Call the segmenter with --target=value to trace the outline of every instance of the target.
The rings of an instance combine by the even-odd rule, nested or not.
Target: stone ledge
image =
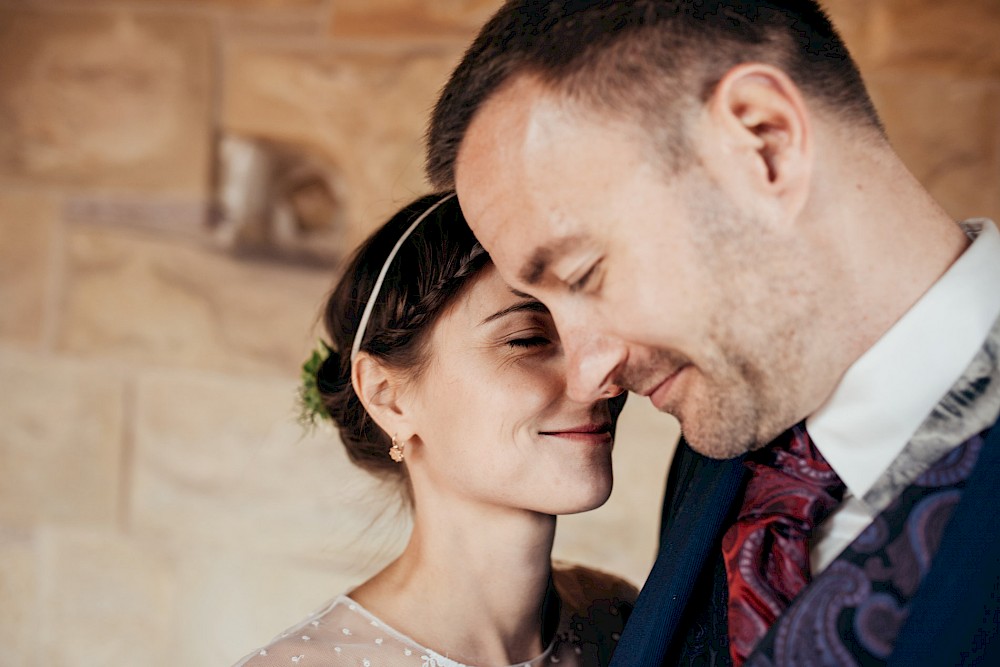
[[[439,48],[414,48],[384,52],[367,49],[334,49],[321,53],[235,48],[226,56],[226,89],[224,99],[224,126],[227,131],[248,136],[313,147],[344,177],[346,217],[351,229],[344,245],[352,248],[373,228],[404,204],[428,190],[423,173],[423,135],[428,112],[460,53],[459,47],[449,46],[446,51]]]

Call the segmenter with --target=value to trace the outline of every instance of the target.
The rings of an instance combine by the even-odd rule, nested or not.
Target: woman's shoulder
[[[396,632],[349,597],[341,595],[311,614],[307,618],[284,632],[267,645],[254,651],[233,667],[303,667],[315,665],[360,665],[364,667],[421,664],[421,649]]]
[[[235,664],[234,667],[269,667],[273,665],[294,665],[302,662],[307,656],[314,657],[317,647],[321,652],[326,652],[324,637],[330,633],[330,628],[341,619],[347,598],[343,596],[338,596],[310,614],[304,619],[284,631],[263,647],[257,649]]]
[[[638,595],[638,589],[624,578],[599,570],[585,566],[556,561],[553,564],[553,580],[557,591],[564,604],[570,607],[586,607],[599,600],[615,601],[617,604],[631,606]]]
[[[607,665],[630,615],[638,592],[635,586],[622,578],[593,568],[556,562],[553,569],[553,581],[561,601],[561,625],[559,636],[562,643],[572,647],[582,665]]]

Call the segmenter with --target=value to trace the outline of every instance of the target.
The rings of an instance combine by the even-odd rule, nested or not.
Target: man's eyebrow
[[[528,299],[514,304],[495,313],[486,317],[480,324],[480,326],[504,317],[513,313],[526,311],[531,312],[547,313],[549,312],[546,306],[532,297],[528,297]]]
[[[537,285],[555,256],[573,246],[578,244],[580,239],[574,236],[562,238],[556,241],[551,245],[536,248],[518,275],[519,279],[526,285]]]
[[[537,285],[548,267],[553,253],[549,248],[542,247],[535,250],[519,274],[519,279],[524,283],[528,285]]]

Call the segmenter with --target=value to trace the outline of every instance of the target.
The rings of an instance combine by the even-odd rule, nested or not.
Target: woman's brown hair
[[[437,319],[470,280],[488,264],[491,259],[468,228],[455,197],[442,202],[442,194],[421,197],[403,208],[370,236],[356,251],[325,303],[324,322],[331,352],[317,373],[317,384],[324,407],[336,425],[351,461],[378,476],[390,479],[405,475],[405,468],[389,458],[391,440],[367,414],[352,386],[350,353],[361,317],[378,276],[392,248],[414,221],[436,204],[441,204],[424,219],[404,242],[390,264],[367,325],[360,349],[387,366],[417,378],[427,363],[427,337]]]

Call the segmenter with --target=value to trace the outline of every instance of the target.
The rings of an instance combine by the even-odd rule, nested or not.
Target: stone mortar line
[[[133,488],[133,478],[137,432],[138,382],[135,373],[129,373],[122,383],[122,412],[121,441],[119,461],[119,473],[117,507],[117,521],[119,531],[127,535],[131,527],[130,523],[131,495]]]
[[[195,3],[180,5],[175,3],[131,2],[127,0],[92,0],[86,4],[82,4],[76,0],[30,0],[26,2],[22,0],[0,0],[0,8],[21,10],[29,12],[34,11],[76,13],[105,13],[125,11],[140,14],[205,15],[219,8]]]
[[[48,267],[45,291],[40,348],[43,352],[53,355],[58,345],[59,335],[63,325],[68,296],[69,265],[68,232],[63,213],[63,208],[67,199],[65,193],[51,197],[52,206],[56,207],[56,219],[52,227],[52,237],[49,241]]]

